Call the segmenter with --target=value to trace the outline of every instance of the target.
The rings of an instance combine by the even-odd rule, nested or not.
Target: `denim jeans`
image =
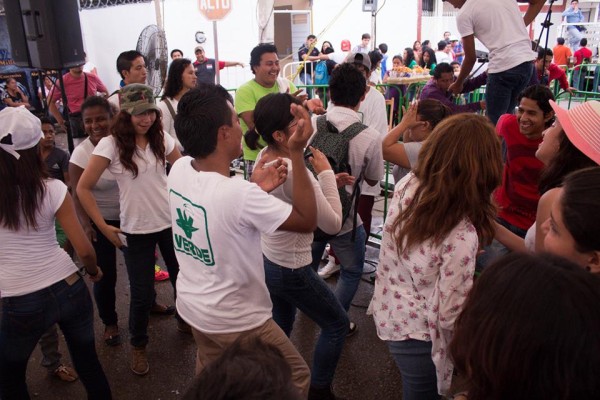
[[[150,311],[155,299],[154,283],[155,249],[158,245],[168,270],[170,279],[175,292],[175,285],[179,267],[173,246],[172,230],[169,228],[162,231],[148,234],[126,234],[128,246],[124,248],[124,256],[129,278],[131,296],[130,301],[129,320],[130,344],[136,347],[145,347],[148,342],[147,329]]]
[[[26,381],[26,369],[28,360],[41,336],[53,325],[58,323],[64,335],[75,368],[86,390],[89,399],[112,399],[109,385],[96,353],[93,324],[93,307],[91,298],[83,279],[79,279],[71,285],[62,280],[48,287],[26,295],[2,298],[2,319],[0,327],[0,398],[5,400],[18,399],[29,399]]]
[[[104,325],[117,325],[118,319],[115,307],[116,299],[115,289],[117,278],[116,248],[101,232],[93,222],[92,225],[96,233],[96,241],[92,243],[97,256],[97,264],[102,269],[103,277],[100,281],[94,284],[93,290],[99,315]],[[106,221],[110,226],[120,227],[120,221]]]
[[[289,338],[293,327],[297,308],[319,325],[321,332],[314,351],[313,364],[311,371],[311,385],[318,388],[329,388],[333,380],[336,367],[342,351],[345,338],[349,328],[349,320],[345,311],[333,293],[326,284],[309,265],[295,269],[279,266],[263,256],[266,280],[273,306],[273,318]]]
[[[583,37],[583,34],[573,25],[569,25],[571,26],[567,26],[568,38],[570,47],[573,52],[573,53],[578,50],[580,49],[580,42]]]
[[[410,339],[402,341],[387,341],[389,350],[401,374],[403,391],[402,400],[435,400],[440,399],[437,389],[437,379],[435,367],[431,356],[432,346],[431,342]]]
[[[329,240],[329,244],[334,251],[336,256],[340,261],[341,270],[339,279],[336,287],[335,294],[345,310],[348,311],[354,296],[358,288],[363,272],[365,256],[365,248],[366,234],[362,224],[356,228],[354,241],[352,241],[352,231],[342,235],[339,235]],[[319,268],[320,261],[327,243],[326,241],[315,241],[312,245],[312,261],[311,266],[315,271]]]
[[[299,73],[300,84],[303,85],[313,85],[312,75],[304,72]],[[312,89],[307,87],[305,89],[307,93],[309,99],[313,98],[312,93]]]
[[[40,364],[51,372],[55,371],[60,366],[62,354],[59,351],[59,341],[57,325],[53,324],[42,336],[39,341],[40,348],[43,357]]]
[[[494,125],[496,124],[501,115],[508,113],[512,114],[516,105],[518,95],[523,91],[530,81],[533,71],[534,66],[532,62],[525,62],[510,69],[502,72],[489,74],[486,89],[486,103],[487,115]]]
[[[481,271],[490,265],[499,258],[504,255],[508,254],[511,251],[501,243],[495,239],[494,239],[491,244],[483,248],[484,252],[477,257],[476,262],[476,270]],[[497,222],[513,233],[523,238],[525,237],[527,230],[522,229],[513,225],[501,218],[497,218]]]

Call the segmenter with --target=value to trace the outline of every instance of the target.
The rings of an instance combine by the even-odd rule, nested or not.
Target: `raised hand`
[[[313,129],[308,111],[302,106],[295,104],[290,104],[290,113],[299,121],[295,132],[288,140],[288,147],[291,152],[303,152],[309,140],[313,133]]]
[[[326,156],[319,150],[311,146],[308,146],[312,154],[308,159],[308,160],[313,167],[317,175],[323,171],[327,170],[331,170],[332,168]]]
[[[255,183],[266,192],[270,192],[285,182],[288,174],[287,163],[280,157],[268,163],[266,161],[268,157],[265,153],[255,165],[250,181]]]

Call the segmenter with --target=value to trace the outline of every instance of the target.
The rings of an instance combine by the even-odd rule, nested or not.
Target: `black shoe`
[[[346,400],[343,398],[335,396],[333,392],[330,387],[326,388],[318,388],[311,386],[309,390],[308,400]]]

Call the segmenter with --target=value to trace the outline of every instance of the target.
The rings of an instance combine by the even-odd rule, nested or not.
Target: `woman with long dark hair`
[[[411,48],[405,48],[402,57],[405,66],[409,68],[413,68],[418,65],[415,56],[414,50]]]
[[[419,66],[425,69],[429,69],[430,75],[433,75],[437,62],[436,56],[434,50],[428,47],[423,48],[421,57],[419,62]]]
[[[311,267],[312,258],[311,245],[313,238],[313,233],[298,233],[286,231],[278,231],[268,235],[263,234],[261,238],[266,280],[273,304],[273,319],[289,337],[295,320],[296,309],[300,309],[322,328],[314,353],[309,398],[332,398],[331,387],[335,371],[343,346],[350,322],[344,309],[335,295]],[[266,163],[283,158],[288,162],[288,178],[285,183],[271,192],[272,195],[288,203],[292,204],[293,186],[290,170],[294,168],[307,168],[304,164],[292,165],[287,144],[289,138],[295,131],[299,121],[290,112],[290,104],[301,104],[298,100],[288,94],[269,94],[259,100],[254,111],[255,128],[248,133],[259,132],[267,147],[258,155],[264,157]],[[342,209],[336,183],[336,178],[326,157],[319,150],[311,148],[312,156],[309,160],[318,176],[318,181],[310,174],[317,203],[317,224],[321,229],[330,234],[338,233],[342,225]]]
[[[155,298],[154,283],[155,248],[158,244],[169,273],[174,290],[179,267],[173,247],[171,225],[166,182],[166,161],[175,162],[181,155],[170,135],[163,133],[159,112],[150,87],[139,84],[130,84],[121,89],[120,102],[121,109],[111,127],[111,135],[102,139],[95,148],[87,166],[80,179],[77,190],[80,202],[88,215],[104,236],[116,247],[123,249],[130,283],[131,297],[129,321],[130,341],[132,348],[132,360],[131,369],[135,374],[144,375],[150,370],[146,354],[148,318]],[[105,170],[110,171],[116,178],[119,187],[120,207],[120,228],[108,224],[103,217],[92,191]]]
[[[0,254],[0,290],[2,294],[2,319],[0,327],[0,397],[4,399],[29,399],[26,382],[26,369],[28,360],[39,339],[51,326],[58,323],[64,335],[75,367],[90,399],[111,399],[111,390],[95,351],[93,321],[93,304],[87,288],[76,266],[66,252],[57,243],[55,231],[55,218],[60,223],[78,255],[91,281],[98,282],[102,277],[102,271],[97,266],[94,250],[78,221],[71,197],[64,182],[54,179],[49,179],[37,145],[42,137],[40,120],[23,107],[0,110],[0,180],[4,188],[0,192],[0,240],[2,247]]]
[[[454,322],[473,283],[476,256],[480,247],[490,242],[494,235],[494,218],[497,212],[490,195],[501,182],[502,160],[500,142],[493,127],[485,117],[471,114],[460,114],[445,119],[431,132],[420,152],[417,166],[397,184],[385,223],[373,298],[370,306],[380,339],[387,341],[391,353],[402,375],[403,400],[439,399],[439,394],[447,394],[454,368],[446,350],[453,333]]]
[[[177,113],[177,106],[180,99],[183,95],[196,86],[197,79],[194,68],[191,61],[185,58],[178,58],[171,63],[164,89],[163,95],[157,105],[161,112],[162,116],[162,120],[163,130],[171,135],[175,140],[179,149],[182,149],[180,144],[177,138],[174,126],[174,120]]]

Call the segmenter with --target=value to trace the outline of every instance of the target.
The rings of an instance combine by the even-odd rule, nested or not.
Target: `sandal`
[[[105,325],[104,340],[105,344],[109,346],[117,346],[121,344],[121,339],[120,335],[118,331],[118,326],[116,325],[107,325],[106,327]]]

